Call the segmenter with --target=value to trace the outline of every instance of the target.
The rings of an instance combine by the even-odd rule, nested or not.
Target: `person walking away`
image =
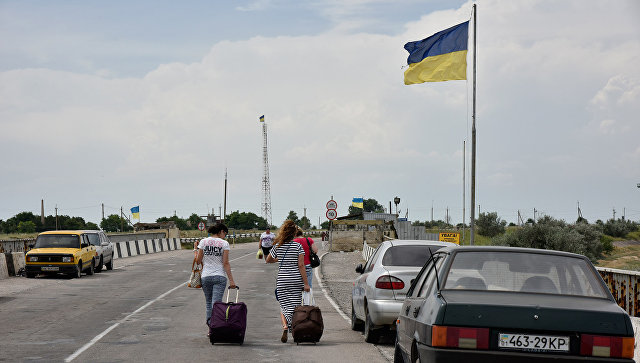
[[[231,271],[229,260],[229,243],[224,240],[228,232],[228,228],[223,223],[217,223],[208,229],[209,237],[202,239],[198,245],[198,251],[196,263],[203,265],[202,278],[202,288],[205,297],[206,313],[206,323],[208,327],[214,302],[222,301],[228,279],[230,288],[236,287]]]
[[[269,253],[272,248],[275,238],[275,234],[271,233],[270,228],[271,227],[267,227],[265,232],[262,233],[260,237],[259,245],[259,249],[262,249],[265,260],[266,262],[266,257]]]
[[[310,289],[304,264],[304,251],[301,245],[293,240],[297,231],[297,227],[292,220],[286,220],[280,228],[279,232],[275,240],[274,247],[266,257],[266,263],[274,263],[278,262],[280,264],[278,274],[276,280],[276,298],[280,304],[281,312],[282,332],[281,342],[286,343],[288,338],[287,334],[291,329],[291,324],[294,310],[297,305],[300,305],[302,297],[302,291],[310,292]]]
[[[311,288],[312,286],[312,269],[310,259],[310,253],[309,246],[311,246],[311,251],[317,254],[319,248],[314,243],[313,238],[304,237],[302,229],[298,228],[296,233],[296,237],[294,241],[299,243],[303,247],[305,255],[304,258],[304,263],[308,281]]]

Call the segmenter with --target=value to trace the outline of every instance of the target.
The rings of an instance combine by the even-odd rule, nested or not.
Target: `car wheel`
[[[100,260],[99,264],[95,267],[95,272],[101,272],[103,267],[103,258],[104,257],[100,256]]]
[[[113,268],[113,253],[110,260],[106,265],[105,265],[107,269],[108,270],[112,270]]]
[[[400,348],[396,341],[394,353],[394,363],[404,363],[404,358],[402,355],[401,349]]]
[[[379,340],[379,332],[373,329],[374,327],[367,309],[365,307],[365,311],[366,317],[365,315],[364,337],[366,342],[370,343],[377,344]]]
[[[88,276],[93,275],[95,271],[94,266],[95,268],[95,259],[92,259],[89,269],[87,273]]]
[[[82,276],[82,261],[80,261],[76,267],[76,270],[74,274],[72,274],[72,277],[75,278],[81,278]]]
[[[351,329],[355,331],[362,331],[364,326],[364,322],[356,317],[355,311],[354,310],[353,303],[352,301],[351,314]]]
[[[411,362],[414,363],[420,363],[421,360],[420,359],[416,343],[414,342],[412,346],[411,357]]]

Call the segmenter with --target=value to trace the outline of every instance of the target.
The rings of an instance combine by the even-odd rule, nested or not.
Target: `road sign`
[[[326,205],[327,209],[332,209],[336,210],[337,208],[337,202],[334,200],[329,200]]]
[[[326,215],[327,219],[332,220],[336,219],[337,217],[337,211],[334,209],[328,209],[326,213]]]
[[[205,223],[201,221],[200,223],[199,221],[198,228],[201,232],[202,231],[205,229]]]
[[[440,232],[439,235],[439,241],[457,243],[455,244],[460,244],[460,233],[458,232]]]

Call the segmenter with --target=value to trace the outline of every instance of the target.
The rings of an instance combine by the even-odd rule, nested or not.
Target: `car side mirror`
[[[355,270],[356,272],[361,274],[364,273],[364,268],[362,264],[358,264]]]
[[[101,246],[105,247],[109,246],[109,243],[107,242],[103,242],[102,241]]]

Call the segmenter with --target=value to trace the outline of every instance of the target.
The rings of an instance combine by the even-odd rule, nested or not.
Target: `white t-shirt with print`
[[[207,237],[198,243],[198,249],[203,250],[204,255],[203,258],[203,265],[204,265],[201,277],[214,276],[222,276],[227,277],[223,267],[223,250],[231,250],[228,242],[222,239],[214,237]]]
[[[261,245],[263,247],[272,247],[275,238],[275,234],[271,233],[267,234],[266,232],[263,232],[260,237]]]

